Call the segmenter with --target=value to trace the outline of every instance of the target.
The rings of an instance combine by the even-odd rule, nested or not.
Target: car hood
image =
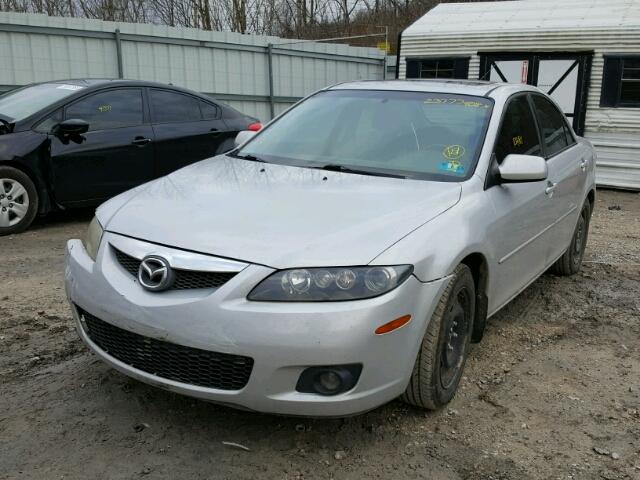
[[[367,264],[384,250],[410,232],[454,205],[460,198],[461,187],[458,183],[435,182],[353,174],[254,162],[223,156],[219,156],[192,165],[150,183],[104,205],[100,217],[109,231],[169,246],[266,265],[274,268],[361,265]]]

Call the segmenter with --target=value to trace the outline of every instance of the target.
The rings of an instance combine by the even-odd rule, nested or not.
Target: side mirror
[[[548,174],[547,164],[545,159],[540,156],[509,154],[498,167],[499,174],[501,183],[531,182],[545,180]]]
[[[254,131],[244,130],[239,132],[235,138],[234,143],[235,147],[238,147],[244,144],[252,138],[258,132]]]
[[[75,136],[80,135],[86,133],[89,129],[89,124],[85,121],[81,119],[69,119],[59,123],[53,127],[52,132],[54,135],[61,136]]]

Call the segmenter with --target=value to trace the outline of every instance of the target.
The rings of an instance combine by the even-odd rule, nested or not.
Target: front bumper
[[[153,293],[142,289],[135,279],[117,261],[108,241],[117,235],[106,232],[95,263],[89,256],[79,240],[70,240],[67,245],[65,284],[81,338],[96,354],[113,367],[138,380],[175,392],[211,401],[253,410],[280,414],[314,416],[344,416],[372,409],[398,396],[406,388],[427,323],[448,279],[422,283],[412,276],[394,291],[377,298],[356,301],[323,303],[272,303],[247,301],[249,290],[274,270],[263,266],[250,265],[220,288]],[[250,357],[255,361],[248,382],[240,390],[222,390],[178,382],[137,369],[115,358],[96,345],[84,330],[75,306],[116,327],[150,338],[199,349]],[[296,384],[303,369],[312,366],[355,364],[363,364],[362,372],[356,386],[349,391],[333,396],[296,392]],[[385,335],[375,335],[374,330],[381,325],[406,314],[412,314],[413,320],[401,328]]]

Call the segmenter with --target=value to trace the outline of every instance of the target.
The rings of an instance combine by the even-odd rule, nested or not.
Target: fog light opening
[[[303,393],[313,393],[327,396],[336,395],[351,390],[356,384],[359,378],[362,368],[362,364],[352,364],[348,365],[319,367],[310,367],[305,369],[300,376],[296,386],[297,391]]]

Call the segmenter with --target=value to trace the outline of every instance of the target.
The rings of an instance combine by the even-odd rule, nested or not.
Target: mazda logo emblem
[[[172,286],[175,279],[175,275],[167,260],[162,257],[154,255],[147,255],[142,261],[139,267],[138,274],[138,279],[140,283],[145,289],[156,292],[167,290]]]

